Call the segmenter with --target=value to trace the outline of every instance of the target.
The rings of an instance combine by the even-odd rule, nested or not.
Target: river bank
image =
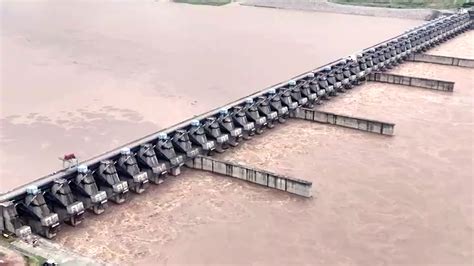
[[[367,16],[388,17],[423,20],[429,20],[438,16],[442,13],[436,10],[420,8],[416,9],[398,9],[383,7],[374,7],[351,5],[333,3],[325,0],[318,0],[314,1],[308,0],[293,0],[289,1],[285,0],[245,0],[240,2],[241,5],[272,8],[291,9],[318,12],[323,12],[347,14]]]

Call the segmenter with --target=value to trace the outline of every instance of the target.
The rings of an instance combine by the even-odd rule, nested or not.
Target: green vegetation
[[[184,3],[198,5],[210,5],[219,6],[231,3],[233,1],[231,0],[172,0],[175,2],[180,3]]]
[[[329,0],[336,3],[345,4],[359,5],[368,6],[382,7],[399,8],[433,8],[437,9],[450,8],[455,8],[460,7],[464,4],[472,1],[469,0]]]
[[[31,266],[39,266],[43,264],[45,260],[44,259],[44,258],[37,256],[23,255],[25,262],[26,260],[26,265]]]

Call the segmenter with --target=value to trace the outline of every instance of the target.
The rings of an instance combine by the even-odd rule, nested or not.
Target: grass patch
[[[460,7],[464,4],[471,1],[465,0],[331,0],[329,1],[341,4],[358,5],[376,7],[399,8],[433,8],[437,9],[456,8]]]
[[[173,0],[173,2],[180,3],[184,3],[198,5],[207,5],[220,6],[228,4],[232,2],[232,0]]]
[[[23,255],[24,259],[26,263],[26,265],[31,266],[41,266],[45,261],[42,257],[36,256]]]

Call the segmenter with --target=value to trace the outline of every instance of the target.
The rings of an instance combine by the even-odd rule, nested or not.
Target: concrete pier
[[[422,53],[420,54],[414,54],[410,55],[407,59],[408,61],[419,62],[438,64],[456,66],[470,68],[474,68],[474,60],[472,59],[460,58],[444,56],[426,54]]]
[[[245,166],[230,162],[218,160],[214,158],[202,156],[199,156],[192,160],[192,164],[187,164],[187,166],[193,169],[202,170],[227,176],[236,178],[271,188],[272,188],[305,197],[311,197],[312,182],[307,181],[286,176],[251,167]]]
[[[373,81],[408,86],[422,88],[437,90],[452,92],[454,89],[454,82],[422,78],[400,75],[385,73],[371,73],[368,78],[369,81]]]
[[[295,118],[327,124],[335,125],[359,130],[385,135],[394,135],[394,130],[395,124],[362,118],[353,117],[320,111],[304,108],[300,108],[300,110],[295,114]]]

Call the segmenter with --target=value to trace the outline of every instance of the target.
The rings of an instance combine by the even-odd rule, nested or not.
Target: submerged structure
[[[258,134],[262,134],[289,119],[301,119],[343,126],[385,135],[394,135],[394,124],[367,119],[350,117],[317,111],[317,106],[366,81],[378,81],[450,91],[454,89],[454,84],[438,81],[417,79],[412,77],[390,75],[384,72],[405,61],[430,60],[430,62],[447,63],[445,59],[432,56],[421,56],[422,52],[460,34],[473,26],[468,12],[461,12],[448,16],[439,18],[391,39],[366,49],[356,54],[335,61],[216,109],[125,145],[119,148],[37,180],[0,196],[0,230],[8,234],[24,237],[32,232],[52,239],[60,229],[62,221],[75,227],[83,220],[86,210],[98,215],[105,211],[110,201],[119,204],[126,202],[129,192],[140,194],[151,184],[159,184],[165,181],[167,175],[179,175],[181,167],[185,165],[191,168],[209,171],[238,178],[306,197],[311,197],[311,182],[282,176],[265,171],[208,158],[215,152],[225,152]],[[450,60],[451,64],[472,67],[472,60]]]

